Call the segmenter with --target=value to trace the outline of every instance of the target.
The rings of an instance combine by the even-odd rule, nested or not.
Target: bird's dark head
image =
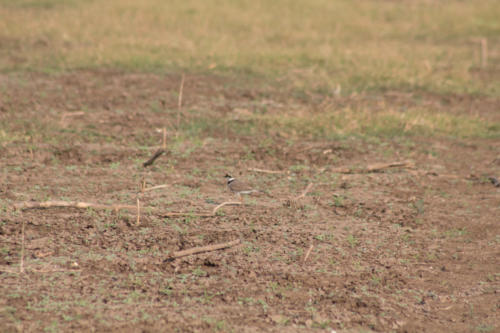
[[[224,177],[228,179],[233,178],[231,175],[227,174],[224,176]]]

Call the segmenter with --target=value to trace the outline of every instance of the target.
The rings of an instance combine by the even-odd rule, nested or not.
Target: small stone
[[[281,324],[285,322],[286,321],[286,317],[285,317],[281,315],[277,314],[278,315],[272,315],[269,317],[274,323]]]

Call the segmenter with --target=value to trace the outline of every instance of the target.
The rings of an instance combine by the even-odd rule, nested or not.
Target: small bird
[[[254,189],[249,185],[241,181],[234,178],[228,174],[226,174],[225,177],[227,180],[227,185],[231,192],[235,194],[239,197],[243,194],[249,194],[253,193],[260,192],[260,191]]]

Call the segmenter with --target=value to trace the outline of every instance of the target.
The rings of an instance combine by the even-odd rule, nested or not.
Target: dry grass
[[[0,70],[7,71],[14,69],[55,70],[105,66],[137,70],[175,70],[228,72],[261,75],[297,86],[329,91],[339,84],[344,92],[365,90],[396,89],[400,90],[419,89],[431,91],[499,95],[500,86],[496,75],[477,75],[476,67],[480,65],[480,46],[473,38],[486,37],[489,43],[489,72],[499,70],[499,28],[500,7],[496,0],[474,1],[339,1],[317,0],[308,2],[272,1],[229,1],[207,2],[202,1],[118,0],[67,1],[55,0],[34,1],[24,0],[14,2],[2,0],[0,4],[0,55]]]

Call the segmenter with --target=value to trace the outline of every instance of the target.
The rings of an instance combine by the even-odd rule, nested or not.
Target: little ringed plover
[[[254,189],[249,185],[241,181],[234,178],[228,174],[226,174],[225,177],[227,180],[227,185],[231,192],[235,194],[239,197],[242,194],[249,194],[257,192],[261,192],[259,191]]]

